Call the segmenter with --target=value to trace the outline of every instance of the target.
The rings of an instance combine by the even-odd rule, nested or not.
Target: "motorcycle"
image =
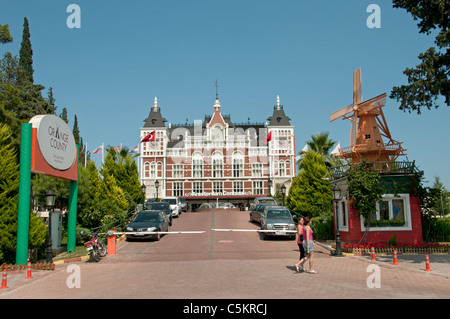
[[[96,233],[92,233],[91,238],[89,241],[84,244],[88,253],[90,256],[90,260],[92,260],[96,262],[99,262],[101,257],[105,257],[107,253],[107,248],[104,242],[100,239],[98,239],[98,234]]]

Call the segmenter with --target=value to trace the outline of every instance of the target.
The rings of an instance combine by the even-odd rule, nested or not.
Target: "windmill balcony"
[[[388,161],[384,162],[375,162],[369,163],[373,170],[381,174],[409,174],[420,173],[420,172],[415,165],[415,161],[410,162],[408,161]],[[344,165],[328,168],[332,179],[334,180],[342,178],[346,176],[351,164],[346,164]]]

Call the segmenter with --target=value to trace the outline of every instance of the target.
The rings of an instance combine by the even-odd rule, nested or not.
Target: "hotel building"
[[[230,116],[221,114],[221,105],[216,95],[211,115],[206,115],[204,120],[197,120],[192,124],[171,124],[163,116],[156,97],[148,115],[140,129],[140,141],[150,133],[155,131],[155,141],[140,143],[140,180],[146,187],[146,198],[173,196],[184,197],[192,209],[205,202],[230,202],[241,207],[249,205],[256,197],[276,194],[284,183],[287,193],[296,174],[294,127],[290,123],[290,118],[286,115],[278,97],[271,115],[262,123],[232,123]],[[264,143],[270,132],[271,141]],[[154,187],[157,180],[160,187]]]

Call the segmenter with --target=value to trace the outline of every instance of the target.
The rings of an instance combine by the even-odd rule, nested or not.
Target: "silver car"
[[[290,239],[295,239],[296,235],[295,231],[296,229],[296,225],[289,210],[287,208],[278,206],[268,206],[264,208],[264,211],[261,216],[261,230],[274,230],[269,232],[261,232],[263,239],[265,239],[269,236],[280,236],[287,237]]]

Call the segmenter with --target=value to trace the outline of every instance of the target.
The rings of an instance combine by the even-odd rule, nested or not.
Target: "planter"
[[[397,250],[398,255],[399,254],[450,254],[450,245],[438,245],[433,244],[429,245],[412,246],[394,247],[374,247],[375,253],[388,254],[393,254],[394,250]],[[342,250],[346,253],[352,253],[356,255],[363,255],[371,253],[372,246],[354,245],[343,245]]]
[[[405,222],[391,222],[391,227],[401,227],[405,226]]]

